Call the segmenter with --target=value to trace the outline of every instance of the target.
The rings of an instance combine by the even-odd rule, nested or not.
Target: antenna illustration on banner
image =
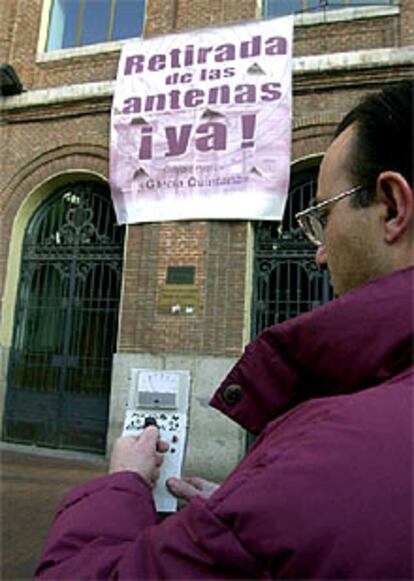
[[[250,66],[247,70],[248,75],[249,74],[258,75],[264,75],[266,74],[262,67],[256,62]]]

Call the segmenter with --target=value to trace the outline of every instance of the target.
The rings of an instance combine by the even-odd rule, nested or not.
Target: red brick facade
[[[206,355],[232,356],[240,352],[242,344],[245,275],[246,261],[246,223],[208,221],[210,222],[176,222],[160,224],[149,224],[130,227],[129,232],[126,262],[124,268],[124,282],[122,330],[120,344],[120,351],[152,353],[198,353]],[[193,317],[176,317],[159,313],[158,307],[159,293],[166,280],[167,267],[191,265],[196,267],[195,283],[199,290],[199,310]]]
[[[210,221],[136,225],[128,227],[119,346],[120,351],[150,353],[199,353],[205,355],[237,356],[242,349],[246,304],[246,271],[249,259],[246,223]],[[3,121],[1,129],[2,156],[0,178],[1,233],[0,260],[0,296],[4,294],[6,269],[14,217],[25,198],[47,179],[65,171],[86,170],[108,178],[109,115],[111,104],[109,96],[22,108],[8,106],[6,97],[1,110]],[[411,74],[407,65],[383,64],[377,67],[371,64],[346,68],[295,72],[294,105],[293,160],[323,152],[328,144],[333,128],[343,114],[366,91]],[[51,60],[37,56],[42,0],[0,0],[1,22],[0,39],[1,61],[13,65],[27,91],[115,79],[119,51]],[[414,0],[402,0],[400,10],[389,15],[336,22],[297,26],[295,33],[295,56],[303,56],[405,46],[413,44]],[[256,3],[252,0],[148,0],[145,32],[148,36],[216,24],[256,18]],[[195,283],[199,290],[199,309],[194,316],[176,317],[160,314],[157,305],[168,266],[195,265]]]

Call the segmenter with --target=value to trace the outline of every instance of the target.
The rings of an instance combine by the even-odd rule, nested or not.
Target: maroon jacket
[[[56,579],[160,579],[221,578],[412,579],[412,515],[413,325],[413,269],[407,269],[370,283],[300,317],[270,328],[250,344],[213,398],[212,403],[252,432],[261,433],[250,453],[207,501],[197,497],[184,509],[158,524],[150,489],[141,477],[129,471],[99,478],[73,490],[61,504],[37,570],[37,577]]]

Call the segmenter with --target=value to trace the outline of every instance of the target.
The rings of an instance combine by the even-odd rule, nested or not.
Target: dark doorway
[[[50,447],[90,451],[104,453],[106,441],[112,358],[116,345],[119,299],[121,286],[124,228],[116,226],[108,185],[95,181],[84,181],[66,185],[54,193],[35,213],[27,226],[23,246],[20,278],[16,307],[13,342],[10,354],[3,438],[7,441]]]

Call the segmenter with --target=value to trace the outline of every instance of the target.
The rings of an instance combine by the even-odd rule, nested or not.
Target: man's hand
[[[200,496],[205,499],[209,498],[213,493],[213,492],[219,488],[219,484],[197,477],[190,477],[181,479],[173,478],[174,477],[168,479],[166,483],[169,490],[175,497],[188,501],[195,496]]]
[[[163,461],[163,453],[169,449],[169,444],[159,439],[159,430],[154,426],[150,426],[143,431],[141,435],[137,437],[127,436],[119,438],[115,443],[112,454],[110,463],[109,472],[132,471],[140,474],[153,488],[160,474],[160,468]]]

